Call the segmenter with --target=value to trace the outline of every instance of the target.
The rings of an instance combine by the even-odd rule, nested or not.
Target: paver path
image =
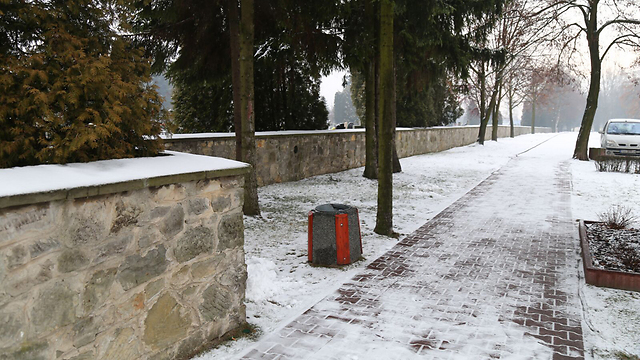
[[[245,355],[245,359],[551,359],[580,359],[584,357],[580,310],[577,294],[577,230],[571,218],[570,199],[570,176],[566,154],[553,156],[544,144],[513,160],[373,263],[331,295],[277,332],[266,337]],[[564,141],[562,137],[549,141]]]

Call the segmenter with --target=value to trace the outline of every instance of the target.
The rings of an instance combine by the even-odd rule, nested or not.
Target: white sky
[[[343,90],[342,82],[345,75],[347,71],[341,70],[343,71],[334,71],[328,76],[321,78],[320,95],[324,97],[326,101],[328,110],[331,111],[332,108],[333,110],[335,93]]]

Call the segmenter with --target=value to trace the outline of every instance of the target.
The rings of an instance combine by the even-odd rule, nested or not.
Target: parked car
[[[605,125],[602,131],[600,131],[601,137],[601,146],[605,151],[606,155],[633,156],[640,156],[640,119],[609,119]]]

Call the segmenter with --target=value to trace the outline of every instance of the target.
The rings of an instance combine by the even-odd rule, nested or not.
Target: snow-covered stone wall
[[[353,130],[265,132],[256,134],[257,158],[256,172],[259,186],[282,182],[293,181],[317,175],[338,172],[365,165],[365,134],[362,128]],[[469,145],[476,141],[478,133],[478,126],[463,126],[461,127],[443,127],[420,129],[398,129],[396,137],[399,158],[446,150],[455,147]],[[175,135],[164,140],[167,149],[202,155],[217,156],[230,159],[235,159],[235,141],[234,134],[209,133],[211,134],[193,134]],[[530,134],[531,127],[515,127],[515,135]],[[498,130],[499,137],[509,137],[509,126],[500,126]],[[551,128],[536,128],[536,132],[550,132]],[[487,127],[487,137],[491,138],[491,126]]]
[[[0,359],[165,359],[184,358],[202,345],[245,323],[244,299],[246,278],[242,211],[244,174],[250,169],[244,164],[221,159],[211,160],[207,157],[175,154],[146,160],[142,159],[115,160],[85,164],[55,165],[0,170],[0,184],[4,185],[0,199]],[[89,172],[93,180],[79,179]],[[38,190],[37,182],[45,183],[44,190]],[[112,176],[118,181],[104,182]]]

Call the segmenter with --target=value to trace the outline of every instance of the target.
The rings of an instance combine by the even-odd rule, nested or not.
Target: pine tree
[[[0,167],[20,166],[45,163],[85,162],[95,160],[156,154],[161,146],[157,140],[148,139],[159,134],[159,124],[151,120],[160,117],[161,100],[150,83],[150,67],[142,52],[113,30],[116,19],[114,12],[123,11],[124,7],[115,8],[97,1],[78,0],[42,2],[13,2],[0,8],[3,17],[8,19],[0,37],[11,39],[8,46],[3,46],[0,55]]]

